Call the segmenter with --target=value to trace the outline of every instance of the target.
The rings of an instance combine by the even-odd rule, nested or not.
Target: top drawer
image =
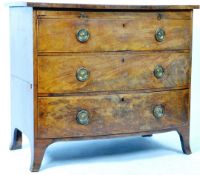
[[[38,52],[88,52],[111,51],[136,50],[171,50],[190,49],[191,41],[191,11],[163,12],[95,12],[63,11],[38,11],[38,25],[37,30],[38,40],[37,38],[38,46]],[[88,40],[84,42],[80,42],[77,38],[77,32],[84,28],[89,34]],[[156,32],[160,29],[164,30],[164,40],[160,41],[156,40]],[[163,33],[160,33],[161,39]],[[82,35],[82,39],[84,39],[84,35]]]

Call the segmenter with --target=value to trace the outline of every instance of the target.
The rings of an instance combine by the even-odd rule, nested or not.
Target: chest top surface
[[[58,8],[76,9],[87,9],[106,10],[120,10],[118,9],[125,10],[187,10],[198,9],[199,7],[199,5],[117,5],[105,4],[107,5],[99,4],[79,4],[61,3],[50,3],[32,2],[17,2],[13,3],[10,3],[9,6],[12,7],[24,7],[24,6],[36,8],[55,8],[60,9]]]

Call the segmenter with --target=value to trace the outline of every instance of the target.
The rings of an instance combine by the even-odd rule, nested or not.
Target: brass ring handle
[[[164,41],[166,34],[164,29],[160,28],[156,30],[155,35],[155,39],[159,42],[160,42]]]
[[[88,125],[89,123],[89,114],[87,110],[80,110],[77,115],[76,118],[77,122],[82,125]]]
[[[155,118],[160,118],[164,116],[165,112],[164,106],[162,105],[156,105],[153,109],[153,114]]]
[[[90,36],[89,31],[85,29],[81,29],[77,32],[76,36],[78,41],[82,43],[86,42],[86,40],[87,42]]]
[[[158,65],[157,65],[154,70],[154,72],[153,72],[155,77],[158,79],[162,78],[164,76],[165,70],[163,67],[164,66]]]
[[[81,68],[80,68],[77,70],[76,75],[77,80],[81,81],[82,82],[83,82],[89,79],[90,72],[85,68],[83,67]]]

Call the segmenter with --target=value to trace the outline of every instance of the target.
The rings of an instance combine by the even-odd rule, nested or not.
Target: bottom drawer
[[[151,131],[180,126],[188,122],[189,112],[188,101],[189,103],[189,89],[184,90],[180,90],[159,92],[147,93],[121,94],[109,95],[91,95],[56,97],[40,97],[38,100],[38,138],[50,138],[96,136],[131,133],[146,131]]]

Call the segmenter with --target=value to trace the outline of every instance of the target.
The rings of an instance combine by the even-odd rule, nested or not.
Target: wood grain
[[[179,135],[181,143],[181,145],[183,153],[188,155],[192,153],[190,147],[190,127],[188,126],[184,126],[186,127],[177,128],[177,131]]]
[[[78,140],[132,136],[133,135],[145,135],[176,130],[180,137],[183,152],[187,155],[191,153],[189,141],[191,60],[192,54],[192,9],[200,6],[151,6],[119,5],[101,5],[42,3],[25,2],[10,5],[11,21],[11,111],[12,118],[11,125],[11,150],[22,148],[22,133],[26,134],[29,138],[31,150],[31,171],[39,171],[46,148],[51,144],[60,141]],[[84,126],[77,123],[76,116],[81,109],[89,110],[90,120],[88,125]],[[86,67],[90,72],[89,80],[85,82],[79,82],[76,78],[76,70],[81,67]],[[79,43],[76,38],[76,32],[82,28],[87,28],[90,33],[90,39],[85,43]],[[163,118],[157,119],[152,115],[153,106],[162,104],[165,108],[165,114]],[[156,65],[162,65],[166,71],[163,79],[156,79],[152,73]],[[166,39],[162,42],[157,42],[154,35],[157,28],[163,28],[166,32]]]
[[[73,54],[66,56],[38,56],[38,93],[70,93],[87,92],[118,91],[133,90],[150,89],[163,88],[188,87],[190,83],[189,79],[190,71],[190,65],[191,59],[189,53],[155,53],[118,53],[84,54]],[[81,67],[86,67],[90,72],[90,76],[88,80],[84,82],[81,82],[76,79],[76,71]],[[165,70],[164,78],[158,79],[154,76],[154,70],[157,65],[162,65]]]
[[[150,136],[153,134],[162,133],[172,131],[178,131],[178,133],[180,136],[182,149],[184,154],[190,154],[191,152],[189,144],[189,131],[188,124],[187,124],[180,127],[170,127],[166,129],[155,130],[139,132],[131,133],[125,133],[119,134],[94,136],[82,137],[73,137],[63,138],[45,139],[36,139],[35,142],[35,149],[36,149],[33,156],[31,157],[35,157],[34,162],[32,159],[31,169],[29,169],[33,172],[38,172],[40,168],[44,154],[49,145],[54,144],[58,143],[56,142],[70,141],[74,141],[78,140],[78,141],[82,140],[95,139],[105,139],[121,137],[126,137],[137,136],[146,135]]]
[[[181,20],[179,19],[175,20],[159,19],[155,18],[156,14],[148,16],[148,13],[139,12],[134,18],[133,15],[129,15],[133,17],[128,18],[128,12],[124,12],[122,16],[113,13],[109,13],[110,17],[107,14],[104,18],[102,14],[100,20],[93,16],[92,18],[82,18],[74,17],[76,18],[56,19],[38,19],[38,52],[95,52],[102,51],[139,50],[171,50],[190,49],[191,39],[191,20]],[[76,33],[83,28],[87,29],[90,33],[90,39],[85,43],[80,43],[76,38]],[[166,37],[164,41],[160,42],[156,41],[155,37],[155,33],[158,28],[163,28],[166,32]],[[177,12],[172,12],[171,16],[176,15]],[[188,14],[192,13],[189,10]],[[88,17],[90,14],[88,11]],[[98,16],[98,13],[95,15]]]
[[[47,147],[52,143],[54,142],[50,139],[44,139],[40,140],[35,138],[34,143],[34,147],[31,148],[31,162],[30,171],[33,172],[38,172],[40,168],[45,152]]]
[[[139,11],[130,12],[118,11],[113,11],[112,13],[107,11],[90,11],[78,10],[74,11],[64,10],[50,10],[52,11],[44,10],[37,10],[37,18],[40,19],[81,19],[79,18],[88,19],[135,19],[139,20],[141,17],[146,20],[150,19],[161,20],[190,20],[191,18],[191,12],[187,11],[188,10],[178,11],[148,11],[144,13],[147,15],[141,15],[144,14]]]
[[[195,9],[199,8],[199,5],[112,5],[106,4],[108,5],[100,4],[81,4],[63,3],[51,3],[33,2],[13,2],[15,3],[10,3],[10,7],[22,7],[27,6],[35,8],[47,8],[55,9],[53,8],[66,9],[83,9],[108,10],[188,10]]]
[[[38,100],[38,130],[39,138],[75,137],[92,136],[115,134],[130,133],[163,129],[181,126],[188,123],[188,112],[187,108],[188,104],[188,98],[189,90],[180,90],[178,91],[148,93],[142,93],[128,94],[87,96],[81,97],[77,96],[69,97],[40,97]],[[88,111],[90,115],[90,123],[86,126],[78,124],[76,120],[76,115],[82,108]],[[152,111],[155,105],[159,105],[160,104],[165,106],[165,115],[162,119],[157,119],[153,116]]]

